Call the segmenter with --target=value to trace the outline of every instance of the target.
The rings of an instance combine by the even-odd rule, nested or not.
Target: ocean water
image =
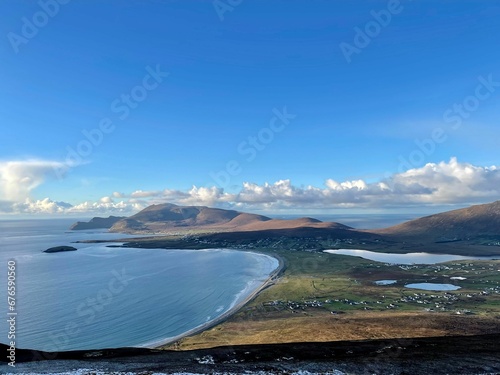
[[[16,347],[52,351],[133,346],[154,346],[220,317],[262,285],[278,264],[277,260],[262,254],[224,249],[198,250],[179,250],[110,248],[103,244],[74,244],[76,240],[124,238],[129,236],[107,233],[102,230],[73,232],[66,230],[74,220],[0,221],[0,276],[4,279],[0,284],[0,313],[7,318],[7,269],[9,260],[14,260],[16,264]],[[47,254],[42,252],[50,246],[69,245],[76,247],[79,251]],[[0,342],[9,343],[7,319],[3,318],[0,327]]]

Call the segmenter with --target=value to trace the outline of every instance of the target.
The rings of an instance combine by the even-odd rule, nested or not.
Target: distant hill
[[[272,219],[266,216],[229,210],[199,206],[180,206],[172,204],[151,205],[134,215],[119,221],[111,227],[110,231],[115,232],[141,233],[179,231],[188,229],[226,232],[231,231],[246,232],[253,231],[307,228],[340,229],[348,230],[352,228],[338,223],[324,222],[311,218],[304,218],[289,220]]]
[[[500,201],[487,204],[475,205],[467,208],[455,210],[428,216],[413,220],[383,229],[371,231],[382,235],[386,235],[403,239],[417,239],[421,241],[427,240],[435,242],[443,242],[457,240],[465,240],[480,237],[500,236]]]
[[[110,231],[115,232],[163,232],[175,230],[196,229],[227,230],[234,228],[254,224],[252,223],[270,221],[271,219],[265,216],[240,212],[232,210],[227,210],[202,206],[180,206],[172,204],[151,205],[134,215],[119,221],[111,227]]]
[[[136,214],[126,218],[111,216],[107,218],[94,218],[87,223],[78,222],[70,228],[74,230],[85,229],[109,228],[111,232],[118,232],[142,234],[149,233],[165,233],[189,231],[214,232],[236,232],[241,233],[271,231],[285,233],[289,235],[310,233],[314,236],[326,235],[330,237],[366,239],[370,240],[376,237],[393,243],[402,242],[421,244],[442,243],[475,239],[500,238],[500,201],[488,204],[478,205],[424,217],[386,228],[371,230],[358,230],[336,222],[325,222],[307,217],[290,220],[272,219],[262,215],[202,206],[181,206],[169,203],[149,206]]]
[[[334,222],[323,222],[319,220],[307,217],[296,219],[287,220],[275,219],[263,222],[254,222],[243,225],[237,228],[240,231],[250,231],[273,230],[295,229],[304,228],[336,229],[350,230],[354,228],[338,223]]]
[[[325,248],[347,248],[400,253],[423,251],[433,253],[441,253],[465,255],[500,255],[500,200],[493,203],[473,206],[468,208],[450,211],[413,220],[383,229],[360,230],[335,222],[325,222],[307,217],[290,220],[273,219],[261,215],[201,206],[180,206],[172,204],[152,205],[132,216],[126,218],[110,217],[106,219],[94,218],[88,223],[75,223],[71,229],[84,229],[107,228],[112,232],[139,234],[181,234],[186,233],[195,234],[204,246],[215,245],[219,247],[230,246],[253,246],[257,243],[267,243],[271,244],[284,238],[295,242],[294,248],[320,249]],[[162,243],[161,237],[133,243],[140,247],[168,247],[172,243]],[[176,246],[198,246],[197,242],[187,244],[181,239],[175,242]]]
[[[89,222],[77,222],[70,227],[70,230],[78,230],[101,229],[107,229],[111,228],[114,224],[120,220],[124,219],[125,217],[108,216],[108,218],[104,218],[96,217],[92,218]]]

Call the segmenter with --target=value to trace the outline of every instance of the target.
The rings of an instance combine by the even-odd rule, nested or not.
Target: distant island
[[[43,251],[43,252],[48,253],[67,252],[70,251],[76,251],[77,249],[71,246],[55,246],[57,247],[52,247],[48,249]]]

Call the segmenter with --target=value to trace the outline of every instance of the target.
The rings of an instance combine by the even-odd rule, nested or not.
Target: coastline
[[[176,332],[164,332],[157,327],[152,330],[153,335],[143,337],[147,340],[138,340],[134,343],[124,344],[123,341],[110,345],[104,347],[126,347],[124,346],[139,348],[157,348],[179,340],[185,337],[196,334],[221,323],[237,312],[246,304],[251,300],[262,290],[273,284],[275,277],[282,271],[284,264],[283,260],[275,256],[261,252],[248,250],[243,252],[239,249],[222,248],[219,250],[230,252],[238,251],[243,262],[250,262],[252,270],[251,275],[243,284],[241,288],[235,288],[235,293],[228,294],[227,300],[224,304],[224,310],[207,314],[198,320],[198,325],[193,324],[186,330],[181,329]],[[115,240],[99,240],[99,243],[110,243],[114,244],[115,249],[108,249],[114,252],[119,252],[120,248],[132,250],[122,238],[120,243]],[[203,256],[204,250],[211,252],[218,249],[209,248],[205,249],[167,249],[159,247],[153,250],[175,250],[186,253],[197,252],[199,256]],[[65,351],[86,350],[101,350],[103,346],[91,345],[85,347],[65,348]],[[21,346],[27,349],[42,351],[43,346],[26,345]],[[222,283],[221,288],[227,289],[229,285],[224,286]],[[136,248],[138,254],[143,248]],[[253,261],[254,257],[258,259],[254,265]],[[159,257],[162,253],[155,251]],[[242,254],[249,254],[248,258]],[[233,268],[232,263],[227,264]],[[168,299],[164,303],[170,303]],[[235,272],[239,272],[237,267]],[[185,320],[181,318],[181,323]],[[56,350],[61,350],[57,346]],[[215,273],[214,277],[218,277]]]
[[[252,300],[261,292],[274,284],[285,269],[285,263],[283,259],[277,255],[273,254],[273,255],[263,253],[255,251],[246,251],[239,249],[230,249],[228,250],[243,251],[249,253],[264,255],[274,258],[278,261],[278,267],[273,270],[269,275],[267,279],[262,282],[260,286],[255,289],[244,298],[232,306],[225,312],[216,318],[176,336],[170,337],[162,340],[158,340],[154,343],[137,346],[138,348],[159,349],[174,343],[186,337],[192,336],[214,327],[224,322]]]

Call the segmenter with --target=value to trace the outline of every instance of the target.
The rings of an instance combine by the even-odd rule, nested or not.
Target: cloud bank
[[[449,162],[429,163],[422,167],[395,174],[375,182],[367,182],[363,180],[341,181],[327,179],[322,187],[308,186],[296,186],[288,179],[260,185],[250,182],[244,182],[239,191],[232,193],[216,186],[204,187],[193,186],[189,191],[167,189],[159,191],[150,191],[138,190],[128,193],[115,192],[95,202],[84,202],[73,205],[48,199],[34,200],[25,195],[44,181],[52,164],[30,163],[26,165],[12,164],[0,164],[1,191],[6,193],[7,198],[0,202],[0,212],[20,213],[131,214],[149,205],[168,202],[184,205],[204,205],[228,208],[261,210],[347,208],[392,208],[441,205],[461,205],[492,201],[500,199],[500,168],[496,166],[483,167],[461,162],[452,157]],[[10,201],[20,197],[25,198],[20,202]]]
[[[19,201],[28,197],[32,191],[46,180],[58,177],[56,171],[66,171],[68,167],[63,163],[54,161],[34,160],[0,162],[0,196],[3,200],[12,201]]]

